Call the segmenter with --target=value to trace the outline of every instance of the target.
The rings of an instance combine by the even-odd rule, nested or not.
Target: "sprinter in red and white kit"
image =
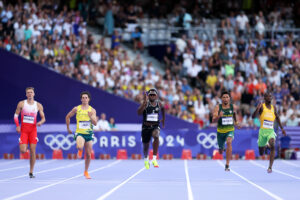
[[[29,143],[30,151],[30,166],[29,177],[32,178],[36,178],[33,174],[34,165],[36,160],[36,145],[38,141],[37,134],[37,126],[41,126],[45,121],[45,117],[42,105],[36,101],[34,101],[34,95],[35,97],[34,89],[33,87],[29,87],[27,88],[26,89],[26,93],[27,99],[19,102],[14,116],[14,120],[16,125],[16,131],[21,134],[19,140],[20,149],[21,153],[25,153],[27,151],[28,145]],[[38,123],[37,121],[37,115],[38,111],[40,114],[41,119]],[[20,128],[18,116],[21,112],[21,126]]]

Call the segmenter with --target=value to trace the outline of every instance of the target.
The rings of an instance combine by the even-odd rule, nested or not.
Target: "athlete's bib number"
[[[233,125],[233,118],[231,117],[226,117],[222,118],[222,125]]]
[[[264,120],[263,124],[263,128],[273,129],[273,125],[275,123],[270,121]]]
[[[32,116],[28,116],[24,115],[23,118],[23,123],[27,123],[34,124],[34,117]]]
[[[90,121],[80,121],[79,124],[79,129],[89,129],[90,127],[90,123],[91,125]]]
[[[158,114],[156,113],[152,113],[154,114],[147,114],[147,121],[157,122],[158,120]]]

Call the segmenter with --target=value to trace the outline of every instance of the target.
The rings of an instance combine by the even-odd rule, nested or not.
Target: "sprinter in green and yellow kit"
[[[227,146],[226,151],[226,160],[225,171],[230,171],[229,164],[230,160],[232,156],[232,141],[234,137],[234,126],[236,126],[240,128],[239,124],[236,119],[236,116],[237,106],[234,105],[230,103],[230,96],[229,92],[225,91],[223,91],[221,95],[222,104],[217,105],[214,110],[212,122],[214,123],[218,122],[217,129],[217,139],[219,147],[219,153],[222,154],[225,148],[224,149],[225,141]]]
[[[82,104],[73,108],[67,115],[66,118],[67,129],[70,135],[72,132],[69,127],[70,123],[70,118],[74,116],[76,113],[76,120],[77,124],[76,129],[74,136],[74,138],[76,141],[76,146],[78,150],[77,158],[81,158],[82,156],[83,148],[85,148],[86,157],[85,164],[85,168],[84,175],[87,179],[91,178],[89,174],[88,175],[88,170],[91,159],[91,155],[93,142],[93,125],[97,125],[96,110],[89,105],[90,100],[91,96],[89,92],[85,91],[80,94],[80,96]]]
[[[267,92],[264,95],[264,103],[260,103],[253,114],[252,117],[253,119],[259,112],[260,118],[260,123],[261,123],[260,127],[258,140],[259,152],[261,156],[264,154],[266,148],[268,144],[271,151],[270,152],[270,159],[269,166],[267,172],[270,173],[272,172],[272,166],[274,161],[275,153],[275,142],[276,134],[274,131],[274,121],[276,120],[282,131],[282,135],[286,135],[286,133],[282,126],[280,119],[276,111],[276,107],[275,106],[271,104],[272,100],[272,96],[271,93]]]

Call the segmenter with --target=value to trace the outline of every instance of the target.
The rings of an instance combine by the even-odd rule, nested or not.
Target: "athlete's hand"
[[[241,129],[241,124],[240,123],[236,123],[236,127],[239,129]]]
[[[87,113],[89,114],[88,115],[90,118],[91,119],[94,113],[91,111]]]
[[[219,118],[223,117],[223,113],[224,114],[222,110],[219,114]]]
[[[143,104],[146,105],[147,99],[147,92],[145,90],[143,100]]]
[[[16,130],[19,134],[20,132],[20,126],[18,126],[17,128],[16,126]]]
[[[72,134],[72,131],[69,129],[67,130],[69,134]]]
[[[285,136],[286,136],[286,132],[283,128],[282,130],[282,134]]]
[[[38,121],[37,126],[41,126],[42,124],[43,123],[39,122]]]

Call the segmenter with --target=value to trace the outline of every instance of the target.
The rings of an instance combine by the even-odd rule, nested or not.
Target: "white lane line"
[[[26,192],[22,193],[9,197],[8,197],[2,200],[11,200],[23,197],[25,196],[48,188],[65,182],[79,177],[81,177],[84,175],[81,173],[77,175],[70,178],[65,179],[54,183],[37,188]],[[122,160],[118,160],[114,162],[99,168],[89,171],[89,173],[93,173],[110,167],[120,162]]]
[[[296,167],[300,167],[300,165],[298,165],[294,163],[284,160],[281,160],[281,162],[282,162],[289,165]]]
[[[85,161],[80,161],[82,162],[78,162],[64,166],[54,168],[40,171],[34,173],[34,175],[44,173],[58,170],[67,168],[75,166],[83,163]],[[4,179],[0,179],[0,182],[9,181],[7,180],[12,180],[24,177],[26,177],[29,175],[27,174],[23,175],[22,175],[10,178]]]
[[[184,160],[184,165],[186,178],[187,186],[188,196],[188,200],[194,200],[193,194],[192,192],[190,180],[188,171],[187,160]]]
[[[12,170],[24,168],[28,168],[28,165],[24,166],[14,167],[13,168],[1,169],[0,172],[3,172]],[[36,163],[38,166],[46,164],[55,161],[53,160],[49,160],[44,162],[39,163],[41,162],[36,162]]]
[[[20,162],[24,160],[20,160],[18,159],[19,160],[14,160],[4,161],[0,163],[0,166],[4,166],[5,165],[14,163],[18,162],[22,163]]]
[[[283,200],[282,198],[272,193],[266,189],[260,186],[249,180],[243,176],[231,169],[230,168],[230,172],[231,172],[245,181],[250,184],[262,191],[269,195],[270,196],[274,199],[279,200]],[[224,166],[224,165],[219,159],[218,162],[217,160],[218,164],[222,166],[223,168]]]
[[[103,195],[96,199],[99,200],[103,200],[109,196],[114,192],[124,185],[125,184],[132,179],[137,175],[144,170],[146,169],[144,167],[138,171],[131,176],[120,184],[115,187]]]
[[[298,180],[300,180],[300,177],[289,174],[279,170],[273,169],[271,170],[277,173],[281,174],[294,178]],[[250,163],[256,166],[260,167],[264,169],[266,169],[268,168],[256,162],[251,160],[250,162],[252,162]]]

